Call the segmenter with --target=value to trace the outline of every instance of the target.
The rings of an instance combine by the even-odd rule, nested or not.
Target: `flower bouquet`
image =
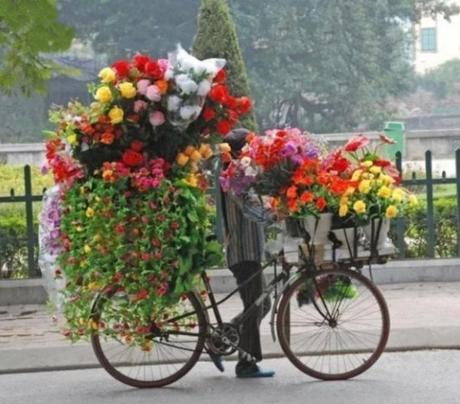
[[[206,192],[208,185],[206,164],[213,154],[214,145],[238,122],[239,116],[250,111],[251,101],[246,97],[233,97],[225,84],[224,59],[197,60],[179,47],[168,59],[153,59],[146,55],[136,55],[130,60],[121,60],[101,70],[99,83],[89,86],[95,101],[88,106],[74,101],[51,112],[51,119],[58,126],[54,132],[48,132],[47,161],[59,190],[54,193],[54,203],[46,205],[42,218],[57,214],[52,235],[42,237],[53,249],[47,257],[56,258],[55,275],[65,277],[63,312],[69,324],[64,334],[74,341],[91,334],[93,328],[105,328],[105,324],[95,324],[90,315],[91,303],[96,294],[124,292],[130,300],[123,310],[123,318],[114,320],[113,324],[121,324],[123,336],[143,346],[146,326],[156,316],[168,315],[163,311],[196,286],[203,269],[217,263],[221,258],[221,247],[217,242],[209,241],[212,213]]]

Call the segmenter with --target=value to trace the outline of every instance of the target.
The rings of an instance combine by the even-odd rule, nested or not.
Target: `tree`
[[[60,66],[42,54],[63,51],[69,48],[74,34],[72,29],[62,24],[58,20],[56,5],[54,0],[2,0],[0,4],[0,92],[10,93],[17,88],[24,94],[29,95],[35,90],[43,92],[46,88],[46,83],[54,71],[60,70]]]
[[[234,23],[228,6],[225,0],[202,0],[198,21],[197,33],[193,43],[192,51],[194,55],[200,59],[205,59],[213,57],[220,57],[227,60],[226,69],[228,75],[228,84],[233,94],[237,96],[249,95],[250,93],[246,70],[242,56]],[[249,115],[242,120],[242,125],[249,129],[256,130],[256,124],[254,114]]]

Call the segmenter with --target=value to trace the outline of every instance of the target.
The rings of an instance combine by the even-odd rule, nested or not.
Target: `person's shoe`
[[[263,370],[257,366],[256,366],[248,368],[239,370],[236,373],[237,378],[267,378],[272,377],[275,375],[275,371],[271,370]]]
[[[224,367],[222,358],[220,355],[212,353],[209,353],[209,355],[212,361],[215,366],[220,372],[224,372],[225,368]]]

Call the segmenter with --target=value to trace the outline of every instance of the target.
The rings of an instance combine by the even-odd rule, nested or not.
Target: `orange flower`
[[[188,156],[190,157],[194,152],[196,150],[194,146],[190,145],[188,146],[187,146],[183,153]]]
[[[286,194],[289,199],[295,199],[297,196],[297,187],[295,185],[288,187]]]
[[[280,203],[280,198],[278,197],[273,197],[270,202],[271,208],[273,209],[277,209],[279,207]]]
[[[168,85],[167,81],[163,80],[157,80],[155,83],[155,85],[159,88],[161,96],[162,95],[163,95],[167,92],[168,86]]]
[[[287,203],[288,207],[288,210],[291,212],[297,212],[298,210],[297,200],[295,199],[289,199]]]
[[[100,142],[104,144],[109,145],[113,143],[114,138],[114,134],[111,132],[104,132],[101,138]]]
[[[314,197],[313,193],[308,191],[304,191],[300,197],[300,199],[303,203],[308,204],[306,203],[311,203],[313,201]]]

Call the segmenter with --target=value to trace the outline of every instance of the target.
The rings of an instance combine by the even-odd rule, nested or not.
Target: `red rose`
[[[227,76],[227,75],[224,69],[221,69],[217,74],[214,79],[214,82],[218,83],[222,83],[226,80]]]
[[[238,103],[237,110],[240,114],[246,114],[251,110],[252,106],[252,101],[247,97],[241,97],[237,99]]]
[[[225,100],[224,102],[226,107],[233,110],[236,110],[238,106],[238,100],[234,97],[232,96],[228,96]]]
[[[326,208],[327,204],[325,198],[321,197],[317,199],[316,203],[316,207],[321,211],[322,211]]]
[[[122,160],[126,165],[131,167],[138,166],[143,164],[144,160],[143,156],[139,152],[129,149],[123,153]]]
[[[349,163],[348,160],[342,157],[338,157],[333,164],[331,168],[331,169],[336,171],[340,173],[344,171],[349,167]]]
[[[209,98],[212,100],[221,104],[224,104],[228,96],[228,90],[226,86],[221,84],[219,84],[212,87],[209,93]]]
[[[145,64],[145,73],[153,78],[157,80],[162,78],[163,74],[161,69],[157,61],[151,60]]]
[[[141,152],[144,147],[144,143],[141,141],[136,139],[132,141],[130,146],[132,150],[136,151],[137,152]]]
[[[134,56],[133,61],[135,66],[139,71],[144,72],[146,63],[150,61],[150,59],[148,56],[140,54],[138,54]]]
[[[128,74],[130,69],[130,66],[129,61],[125,60],[118,60],[112,64],[112,68],[116,71],[117,75],[121,78],[125,78]]]
[[[239,118],[239,116],[237,112],[232,110],[228,110],[227,113],[228,117],[228,121],[233,125],[234,125],[238,122]]]
[[[230,131],[232,127],[231,123],[227,120],[224,119],[224,120],[219,121],[216,128],[218,133],[222,135],[225,135],[230,132]]]
[[[208,122],[212,120],[216,115],[216,113],[214,109],[210,107],[206,106],[203,111],[203,117],[206,122]]]

